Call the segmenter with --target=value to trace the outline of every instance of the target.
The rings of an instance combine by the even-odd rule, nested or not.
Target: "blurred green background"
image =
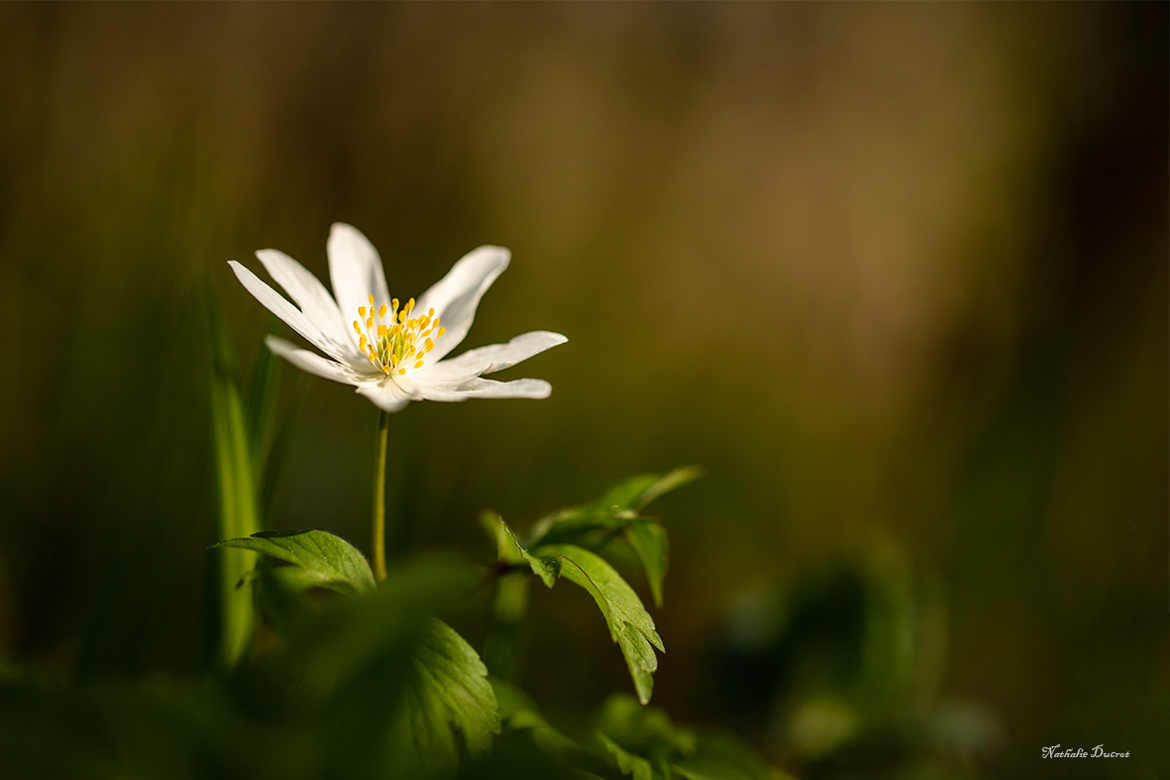
[[[781,764],[819,773],[817,741],[850,726],[840,701],[880,724],[926,702],[961,701],[990,734],[992,774],[1026,776],[1041,770],[1040,746],[1059,742],[1134,751],[1132,761],[1091,762],[1098,776],[1155,777],[1163,770],[1169,647],[1167,579],[1167,5],[1140,5],[24,5],[1,5],[0,315],[6,356],[0,395],[0,658],[62,682],[196,672],[215,496],[206,398],[210,359],[203,289],[211,285],[246,371],[266,332],[285,333],[230,276],[228,258],[261,270],[251,251],[279,247],[327,279],[324,244],[332,220],[356,224],[380,249],[394,295],[418,294],[479,243],[510,246],[514,263],[485,298],[466,346],[498,342],[531,328],[563,331],[571,342],[508,373],[551,380],[550,400],[415,404],[391,420],[391,554],[454,545],[488,562],[493,552],[474,520],[488,506],[522,529],[543,512],[589,498],[625,475],[700,463],[707,479],[661,501],[673,547],[664,608],[654,614],[667,644],[654,699],[681,720],[725,723]],[[376,410],[344,388],[282,367],[282,409],[292,434],[267,525],[328,528],[366,548]],[[548,706],[584,710],[630,682],[589,600],[535,592],[526,686],[562,691]],[[845,693],[822,696],[824,649],[874,641],[798,627],[807,612],[815,625],[886,626],[888,656]],[[865,612],[888,596],[900,618]],[[736,677],[752,662],[768,682]]]

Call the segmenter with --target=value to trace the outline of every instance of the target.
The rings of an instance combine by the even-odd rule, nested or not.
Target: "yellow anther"
[[[399,299],[393,298],[391,302],[391,306],[394,311],[397,311],[399,307]]]
[[[430,308],[429,308],[426,316],[429,318],[434,316],[434,308],[432,307]]]
[[[437,337],[441,337],[443,336],[445,332],[445,328],[441,327],[440,327],[438,332]]]
[[[414,368],[417,369],[422,368],[424,364],[424,360],[419,360],[414,364]]]
[[[389,366],[383,366],[383,370],[385,374],[390,374],[391,370]]]
[[[354,330],[359,334],[361,333],[361,328],[360,328],[358,320],[355,320],[353,323]]]
[[[415,300],[412,296],[408,301],[404,310],[408,313],[412,311],[415,305]]]
[[[368,329],[373,327],[373,319],[374,318],[370,317],[366,319],[366,328]]]
[[[434,347],[434,343],[431,339],[427,338],[425,342],[425,351],[427,352],[431,351]]]
[[[359,315],[362,319],[366,317],[367,309],[365,306],[361,306],[358,310]]]
[[[374,298],[371,293],[368,296],[368,301],[370,306],[373,307],[375,304]]]
[[[379,338],[385,337],[387,333],[387,326],[383,324],[379,324],[377,328],[377,334]]]
[[[385,317],[388,308],[386,304],[383,304],[378,311],[378,317]]]
[[[406,369],[404,368],[401,368],[397,370],[400,375],[404,375],[406,373]]]

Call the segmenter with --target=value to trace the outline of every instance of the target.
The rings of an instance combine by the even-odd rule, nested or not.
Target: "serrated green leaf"
[[[390,755],[415,757],[419,762],[410,770],[428,775],[445,775],[457,768],[464,756],[481,756],[490,746],[493,733],[498,733],[500,725],[497,702],[483,662],[467,642],[446,624],[433,619],[410,654],[404,687],[400,693],[401,705],[391,726],[389,739]]]
[[[291,627],[280,650],[266,656],[239,675],[241,685],[248,685],[267,712],[285,713],[296,721],[318,723],[322,736],[320,760],[331,776],[355,779],[393,777],[423,778],[448,772],[473,752],[482,750],[498,726],[497,709],[485,668],[471,647],[432,615],[460,604],[482,577],[478,569],[446,560],[415,557],[408,563],[390,569],[387,579],[373,589],[332,603],[331,607]]]
[[[375,584],[371,569],[361,552],[341,538],[327,532],[316,530],[301,531],[278,531],[260,532],[247,537],[223,540],[216,547],[230,547],[251,550],[300,568],[304,573],[297,578],[304,587],[315,586],[346,594],[356,593],[373,589]]]
[[[548,545],[531,552],[522,545],[504,521],[496,515],[502,561],[525,561],[550,589],[561,575],[582,587],[594,598],[606,621],[612,638],[618,645],[626,661],[640,699],[645,703],[649,701],[653,685],[652,673],[658,668],[654,649],[664,653],[663,641],[656,631],[653,620],[632,588],[604,559],[592,552],[572,545]]]
[[[627,544],[645,571],[655,605],[661,606],[663,598],[663,584],[667,568],[668,546],[665,529],[657,522],[641,516],[640,511],[657,498],[698,478],[702,473],[697,467],[684,467],[662,474],[639,475],[620,483],[592,502],[550,514],[536,522],[528,543],[529,549],[552,544],[571,544],[599,553],[623,565],[628,560],[623,553]]]
[[[668,565],[668,539],[665,529],[657,523],[639,520],[627,525],[623,532],[626,541],[635,552],[646,574],[656,606],[661,607],[663,599],[663,584]]]
[[[658,662],[654,650],[664,652],[663,641],[656,631],[653,620],[634,591],[606,561],[590,551],[571,545],[549,545],[536,549],[533,554],[540,559],[553,558],[560,560],[560,574],[589,592],[604,616],[612,638],[619,646],[626,661],[640,701],[644,704],[649,702],[653,686],[652,673],[656,671]]]

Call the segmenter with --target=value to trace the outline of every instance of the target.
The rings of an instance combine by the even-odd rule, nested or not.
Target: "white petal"
[[[433,308],[446,332],[436,343],[432,358],[436,360],[453,350],[463,339],[471,327],[479,300],[487,289],[507,266],[510,258],[510,251],[501,247],[481,246],[466,255],[454,265],[447,275],[423,294],[416,302],[415,311],[424,313]]]
[[[337,305],[329,293],[317,278],[294,259],[277,250],[267,249],[257,251],[256,255],[273,279],[280,284],[306,317],[331,344],[331,354],[344,355],[350,365],[362,365],[366,359],[353,345],[353,339]]]
[[[229,261],[229,265],[238,279],[249,292],[269,310],[305,339],[332,357],[342,361],[342,356],[307,318],[304,314],[244,266],[236,261]]]
[[[356,385],[368,378],[355,372],[349,367],[341,363],[326,359],[315,353],[298,347],[282,339],[270,336],[265,341],[270,350],[275,354],[286,359],[295,366],[305,371],[324,378],[345,384]]]
[[[520,379],[507,382],[475,378],[457,389],[448,389],[438,386],[430,386],[420,383],[419,390],[425,399],[437,401],[461,401],[473,398],[493,398],[500,399],[511,398],[540,399],[547,398],[551,392],[551,386],[547,381],[536,379]]]
[[[331,281],[335,298],[347,323],[358,317],[357,308],[368,305],[368,296],[373,295],[376,307],[389,303],[390,299],[380,258],[376,250],[366,237],[355,228],[343,223],[335,223],[332,227],[327,246]]]
[[[418,372],[420,382],[437,383],[460,382],[475,376],[503,370],[546,350],[567,342],[567,338],[561,334],[545,331],[534,331],[517,336],[505,344],[491,345],[470,350],[454,358],[425,367]]]
[[[401,410],[412,400],[412,396],[396,384],[394,380],[387,378],[377,382],[369,382],[359,385],[356,392],[366,397],[377,406],[387,412],[395,412]]]

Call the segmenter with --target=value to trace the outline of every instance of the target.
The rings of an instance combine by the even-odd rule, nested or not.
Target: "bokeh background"
[[[209,434],[207,288],[217,297],[246,375],[266,332],[284,332],[234,281],[224,261],[276,246],[327,279],[324,244],[332,220],[355,223],[382,251],[394,295],[421,292],[463,253],[482,242],[510,246],[514,264],[484,299],[468,347],[541,327],[569,334],[571,342],[510,372],[552,381],[550,400],[413,405],[391,420],[391,556],[444,545],[489,559],[475,514],[491,506],[521,529],[545,511],[587,499],[629,474],[699,463],[707,478],[660,503],[672,536],[672,565],[658,622],[667,645],[654,697],[680,721],[723,723],[783,766],[831,775],[828,747],[881,729],[914,713],[954,725],[993,776],[1030,776],[1043,769],[1039,747],[1058,742],[1133,751],[1131,761],[1091,762],[1096,776],[1157,777],[1163,770],[1170,645],[1167,570],[1167,5],[920,5],[752,4],[0,5],[0,322],[5,356],[0,395],[0,658],[59,681],[194,674],[199,664],[215,487]],[[344,388],[282,369],[281,409],[292,436],[265,523],[276,528],[326,527],[366,547],[375,409]],[[535,592],[526,684],[550,709],[585,710],[630,682],[586,596]]]

